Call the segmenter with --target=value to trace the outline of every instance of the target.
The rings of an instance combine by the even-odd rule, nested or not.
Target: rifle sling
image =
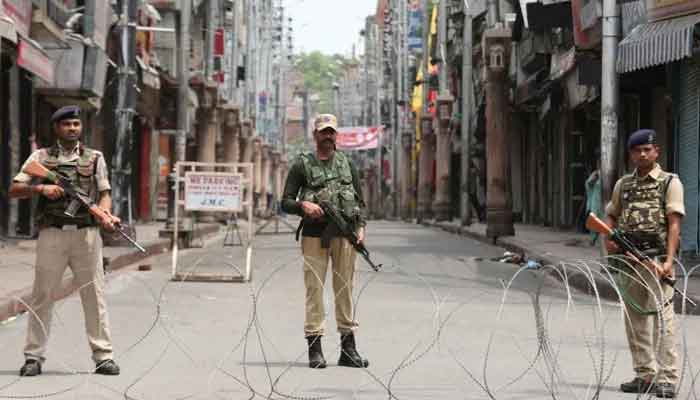
[[[298,243],[300,235],[304,225],[304,219],[302,218],[297,228],[295,236],[295,239]]]

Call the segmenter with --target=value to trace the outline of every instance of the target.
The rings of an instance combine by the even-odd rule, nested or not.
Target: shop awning
[[[696,23],[700,23],[700,13],[673,19],[642,24],[634,28],[626,38],[620,42],[617,64],[617,72],[624,73],[676,61],[691,56],[693,49],[693,35]]]
[[[8,17],[4,16],[5,15],[0,14],[0,38],[4,38],[14,43],[17,43],[17,35],[14,23],[14,21]]]

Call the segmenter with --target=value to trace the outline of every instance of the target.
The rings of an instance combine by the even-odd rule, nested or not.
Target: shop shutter
[[[699,128],[700,110],[700,70],[692,62],[686,61],[681,63],[678,93],[678,103],[677,150],[677,170],[683,184],[686,209],[686,215],[683,221],[682,230],[681,251],[698,251],[699,197],[698,198],[700,164],[699,160],[700,152]]]

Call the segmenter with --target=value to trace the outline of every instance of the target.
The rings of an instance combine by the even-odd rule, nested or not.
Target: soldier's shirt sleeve
[[[606,206],[605,211],[606,215],[610,216],[614,218],[618,218],[621,213],[620,195],[621,187],[621,180],[618,180],[615,185],[612,193],[610,202]]]
[[[97,184],[97,188],[98,192],[108,191],[111,190],[107,168],[104,158],[103,154],[99,153],[96,161],[95,178]]]
[[[284,212],[301,216],[303,216],[303,212],[301,206],[301,202],[297,201],[297,197],[301,188],[305,183],[305,179],[303,166],[301,160],[299,160],[292,165],[289,172],[286,180],[282,198],[281,207]]]
[[[20,171],[13,179],[14,182],[23,183],[29,183],[33,181],[33,177],[23,172],[22,171],[33,161],[37,161],[39,158],[39,154],[40,150],[37,150],[30,155],[21,167]]]
[[[679,178],[675,177],[670,181],[666,194],[666,213],[669,214],[676,213],[685,216],[684,193],[683,186]]]

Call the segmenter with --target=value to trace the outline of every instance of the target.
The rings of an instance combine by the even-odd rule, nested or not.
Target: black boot
[[[25,363],[21,368],[19,374],[21,376],[36,376],[41,374],[42,372],[41,362],[37,360],[33,359],[28,359]]]
[[[118,365],[111,359],[107,359],[96,363],[96,368],[94,372],[95,374],[108,375],[120,375],[120,369]]]
[[[627,393],[647,393],[654,392],[656,388],[652,377],[641,378],[636,376],[634,379],[628,382],[622,383],[620,386],[621,391]]]
[[[313,369],[319,369],[326,368],[327,364],[325,359],[323,355],[321,341],[322,336],[309,336],[306,337],[308,344],[309,367]]]
[[[365,368],[369,366],[369,361],[361,357],[357,351],[353,332],[348,334],[341,334],[341,354],[338,363],[339,366],[358,368]]]

